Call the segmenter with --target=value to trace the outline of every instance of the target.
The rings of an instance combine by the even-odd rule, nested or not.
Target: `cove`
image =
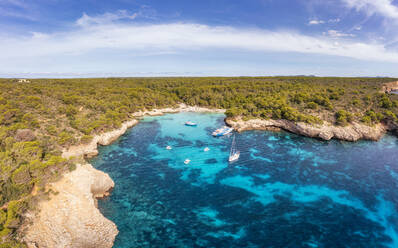
[[[398,138],[387,135],[378,142],[363,141],[352,143],[334,140],[327,142],[300,136],[285,132],[251,131],[236,134],[237,146],[241,153],[239,161],[228,165],[228,159],[231,137],[212,138],[211,132],[224,124],[225,115],[186,112],[155,117],[147,117],[110,146],[100,147],[98,156],[89,161],[97,168],[109,174],[116,184],[111,196],[99,201],[100,211],[117,225],[120,232],[114,244],[115,248],[140,247],[379,247],[393,248],[398,246]],[[188,120],[198,123],[198,127],[189,127],[182,124]],[[192,161],[188,166],[183,163],[188,158]],[[202,151],[209,146],[210,152]],[[165,149],[169,144],[173,150]]]

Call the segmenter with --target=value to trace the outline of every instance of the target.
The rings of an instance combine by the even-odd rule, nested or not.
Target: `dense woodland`
[[[97,79],[37,79],[21,82],[15,79],[0,79],[0,241],[0,247],[24,247],[15,241],[22,214],[28,209],[33,209],[37,201],[49,197],[57,192],[46,192],[45,186],[48,182],[56,180],[66,171],[74,169],[74,161],[68,161],[60,157],[62,149],[74,144],[89,142],[95,134],[118,127],[134,112],[141,110],[174,106],[180,103],[227,109],[228,117],[285,119],[297,122],[305,122],[315,125],[327,122],[339,125],[347,125],[351,122],[362,122],[368,125],[373,125],[382,121],[397,122],[398,108],[398,95],[380,93],[382,84],[397,79],[379,78],[329,78],[307,77],[260,77],[238,78],[119,78]]]

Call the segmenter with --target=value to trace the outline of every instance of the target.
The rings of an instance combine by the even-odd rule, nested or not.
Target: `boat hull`
[[[212,133],[213,136],[216,137],[224,136],[231,133],[233,130],[231,127],[230,129],[220,132],[217,133],[215,132]]]

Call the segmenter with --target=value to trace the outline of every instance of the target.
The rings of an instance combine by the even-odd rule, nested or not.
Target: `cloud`
[[[30,6],[25,2],[20,0],[0,0],[0,5],[10,5],[26,9],[27,8]]]
[[[37,19],[32,13],[32,6],[23,1],[17,0],[0,0],[0,16],[10,17],[15,18],[24,19],[34,21],[38,20]]]
[[[335,38],[346,37],[356,37],[354,36],[356,35],[352,34],[343,33],[337,30],[328,30],[328,32],[323,34],[327,34],[331,37]]]
[[[342,20],[340,18],[336,18],[334,19],[330,19],[329,18],[328,23],[338,23]]]
[[[350,34],[345,34],[335,30],[329,30],[326,36],[311,36],[289,31],[272,31],[261,29],[236,28],[227,26],[213,26],[191,23],[145,24],[119,21],[126,18],[134,20],[135,16],[125,11],[119,11],[115,13],[109,13],[99,16],[92,17],[85,14],[78,20],[71,30],[66,32],[46,33],[31,32],[31,36],[20,36],[10,37],[10,35],[0,37],[0,65],[10,65],[10,61],[20,61],[30,58],[48,58],[48,60],[61,61],[91,53],[102,54],[112,53],[127,56],[181,53],[203,51],[218,51],[227,50],[243,52],[259,52],[259,57],[262,52],[289,52],[347,57],[367,61],[391,62],[398,63],[398,53],[387,50],[382,44],[347,40],[339,40],[338,44],[335,38],[344,37],[354,37]]]
[[[104,14],[95,16],[90,16],[85,13],[83,13],[82,17],[77,20],[76,24],[80,26],[86,26],[102,24],[108,24],[117,21],[121,20],[126,19],[134,20],[137,16],[139,14],[135,13],[130,14],[125,10],[120,10],[114,13],[110,13],[108,12]]]
[[[354,8],[358,11],[366,11],[368,15],[378,14],[382,16],[390,19],[394,19],[398,20],[398,8],[397,6],[393,4],[393,0],[341,0],[350,8]]]
[[[322,20],[318,20],[314,19],[316,20],[310,20],[308,24],[311,25],[316,25],[323,24],[326,22]]]

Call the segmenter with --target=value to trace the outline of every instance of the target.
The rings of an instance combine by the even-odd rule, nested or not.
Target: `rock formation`
[[[62,156],[66,158],[72,157],[72,156],[76,157],[85,156],[89,158],[98,155],[97,145],[109,145],[117,139],[126,132],[128,128],[130,128],[139,122],[136,120],[129,120],[131,121],[124,122],[120,128],[109,132],[104,133],[94,136],[91,142],[87,144],[82,144],[74,146],[69,147],[69,148],[64,150]]]
[[[336,126],[326,122],[321,125],[312,125],[304,123],[296,123],[286,120],[271,120],[253,119],[245,121],[239,118],[233,119],[227,118],[225,122],[239,132],[247,130],[267,130],[271,128],[279,128],[298,134],[309,137],[318,138],[325,140],[329,140],[333,138],[348,141],[356,141],[361,139],[370,140],[379,140],[384,135],[387,130],[386,126],[382,124],[378,124],[373,127],[358,123],[353,123],[347,126]]]
[[[382,88],[380,92],[383,93],[390,93],[391,91],[398,90],[398,81],[394,81],[396,82],[392,82],[383,84]]]
[[[27,221],[31,223],[25,232],[23,239],[29,248],[95,248],[99,247],[104,248],[112,247],[115,238],[118,233],[116,225],[112,222],[104,217],[97,208],[96,197],[103,197],[114,187],[114,183],[108,175],[95,169],[89,164],[78,165],[75,170],[64,175],[61,180],[48,186],[53,191],[58,193],[50,194],[50,200],[46,201],[41,201],[37,207],[41,210],[34,214],[27,214]]]

